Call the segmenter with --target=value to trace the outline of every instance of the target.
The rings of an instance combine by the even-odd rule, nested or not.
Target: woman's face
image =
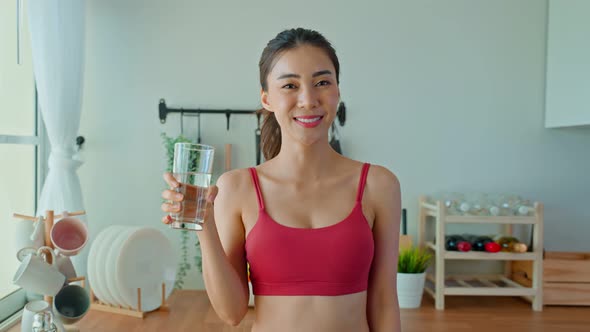
[[[281,53],[267,78],[268,91],[261,91],[261,101],[265,109],[274,113],[282,131],[283,141],[287,139],[295,140],[306,145],[310,145],[320,140],[327,140],[327,133],[335,117],[340,95],[334,65],[323,49],[308,45],[303,45]]]

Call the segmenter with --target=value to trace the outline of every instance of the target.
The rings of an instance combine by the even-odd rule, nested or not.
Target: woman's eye
[[[285,85],[281,88],[288,89],[294,89],[295,87],[295,85],[290,83]]]
[[[322,86],[329,85],[330,83],[329,81],[323,80],[321,81],[320,81],[315,85],[318,86]]]

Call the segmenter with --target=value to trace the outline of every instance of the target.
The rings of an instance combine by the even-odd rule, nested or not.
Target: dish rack
[[[90,309],[140,318],[144,318],[147,312],[141,310],[141,289],[137,288],[138,300],[137,310],[133,308],[113,305],[101,302],[94,294],[91,287],[89,286],[91,304]],[[14,213],[12,217],[23,220],[29,220],[35,222],[44,221],[44,245],[53,249],[55,249],[51,240],[51,230],[54,224],[54,219],[61,219],[64,215],[55,215],[53,210],[47,210],[44,219],[37,217]],[[161,306],[156,311],[161,311],[168,312],[169,308],[165,299],[166,290],[164,282],[162,284],[162,299]],[[68,283],[77,282],[81,282],[81,286],[85,288],[86,276],[81,276],[76,278],[68,279]],[[85,211],[77,211],[68,213],[68,216],[75,216],[86,215]],[[53,297],[49,296],[44,296],[44,300],[49,303],[51,308],[53,305]],[[52,263],[52,259],[51,255],[46,255],[46,261],[50,264]]]
[[[106,303],[100,301],[94,294],[90,286],[91,310],[96,310],[105,312],[125,315],[138,318],[144,318],[147,312],[142,311],[141,302],[141,288],[137,288],[138,301],[137,304],[137,310],[130,307],[119,306]],[[161,302],[162,300],[160,307],[153,311],[169,312],[169,307],[166,302],[166,298],[165,296],[166,292],[165,283],[162,283]]]
[[[419,199],[419,219],[418,242],[420,246],[433,250],[435,263],[434,274],[427,273],[425,291],[434,298],[436,309],[443,310],[445,305],[445,296],[459,295],[464,296],[521,296],[532,302],[532,308],[536,311],[542,311],[543,299],[543,203],[535,202],[533,207],[529,207],[529,211],[533,211],[532,215],[522,216],[495,216],[449,215],[444,204],[441,200],[431,204],[422,195]],[[503,235],[511,236],[513,232],[512,226],[516,224],[533,225],[533,231],[532,251],[523,253],[499,252],[495,253],[481,252],[466,252],[446,251],[445,246],[445,229],[447,224],[493,224],[504,225]],[[446,275],[445,270],[445,260],[500,260],[505,262],[504,274],[496,275]],[[511,261],[532,261],[533,280],[531,287],[526,287],[516,282],[511,279]],[[435,226],[435,241],[427,241],[426,236],[426,229],[429,224]]]

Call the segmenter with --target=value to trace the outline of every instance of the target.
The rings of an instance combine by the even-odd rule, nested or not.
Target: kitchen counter
[[[532,311],[529,303],[519,298],[503,297],[453,296],[446,300],[444,311],[435,310],[432,298],[426,294],[419,309],[401,309],[402,332],[425,332],[471,331],[486,332],[509,331],[561,331],[565,329],[569,331],[587,331],[590,323],[590,307],[559,307],[545,306],[543,312]],[[170,312],[156,312],[147,313],[144,319],[136,318],[92,310],[80,321],[75,325],[82,332],[125,332],[129,331],[140,332],[187,332],[191,331],[200,332],[250,332],[255,317],[254,309],[250,309],[240,325],[233,327],[221,321],[214,311],[204,290],[181,290],[173,292],[168,301]],[[10,332],[20,332],[20,326],[11,327]],[[490,317],[494,318],[491,323],[482,323]]]
[[[250,331],[254,320],[254,311],[252,307],[237,328],[225,323],[220,319],[212,308],[206,292],[202,290],[175,290],[168,299],[169,312],[154,311],[146,314],[143,319],[93,310],[89,311],[85,317],[75,324],[81,332],[150,331],[222,331]],[[8,332],[20,332],[20,324],[11,328]]]

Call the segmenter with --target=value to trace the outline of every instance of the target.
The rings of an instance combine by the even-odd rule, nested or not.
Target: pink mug
[[[64,212],[64,217],[54,224],[50,233],[51,241],[58,252],[65,256],[74,256],[86,245],[88,238],[88,230],[85,224],[79,219],[67,216],[67,213]]]

